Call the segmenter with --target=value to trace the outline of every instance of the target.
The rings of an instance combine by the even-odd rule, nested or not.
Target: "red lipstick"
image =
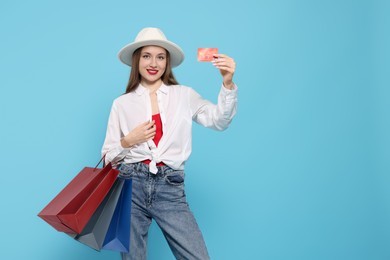
[[[158,70],[152,69],[147,69],[147,72],[151,75],[156,75],[158,72]]]

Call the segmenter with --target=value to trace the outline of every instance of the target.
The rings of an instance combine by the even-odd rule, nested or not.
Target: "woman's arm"
[[[207,100],[202,98],[199,94],[192,89],[190,89],[189,100],[190,108],[192,115],[192,119],[196,122],[206,127],[221,131],[226,129],[229,125],[236,113],[237,107],[237,87],[233,82],[233,77],[236,65],[233,59],[224,54],[216,54],[213,63],[215,67],[219,69],[223,79],[223,85],[219,93],[218,99],[218,103],[214,104]]]
[[[189,91],[189,100],[190,108],[193,120],[199,124],[206,127],[221,131],[227,129],[236,113],[237,107],[237,88],[234,84],[232,91],[223,86],[221,88],[218,97],[218,103],[214,104],[208,100],[201,97],[197,92],[190,88]]]
[[[101,152],[103,157],[105,154],[105,163],[113,162],[122,160],[125,155],[126,150],[122,147],[121,143],[121,139],[123,136],[120,129],[120,125],[117,106],[114,101],[111,109],[108,121],[105,140]]]

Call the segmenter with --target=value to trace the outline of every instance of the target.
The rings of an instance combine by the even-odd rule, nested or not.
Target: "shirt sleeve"
[[[111,162],[114,165],[125,157],[128,152],[129,148],[123,148],[121,144],[121,139],[123,136],[120,129],[120,125],[117,106],[114,101],[111,109],[109,117],[108,123],[105,140],[102,149],[102,156],[105,156],[105,163]]]
[[[234,89],[230,90],[226,88],[222,85],[218,97],[218,103],[214,104],[207,100],[202,98],[197,92],[190,88],[189,101],[192,117],[195,122],[206,127],[221,131],[225,130],[228,127],[236,113],[237,107],[237,93],[238,89],[236,85],[234,85]]]

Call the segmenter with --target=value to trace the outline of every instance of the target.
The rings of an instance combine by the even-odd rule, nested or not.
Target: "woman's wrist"
[[[130,148],[132,145],[128,140],[127,141],[125,137],[124,136],[121,140],[121,146],[124,148]]]
[[[224,81],[223,83],[224,87],[230,90],[232,90],[234,88],[234,84],[233,81]]]

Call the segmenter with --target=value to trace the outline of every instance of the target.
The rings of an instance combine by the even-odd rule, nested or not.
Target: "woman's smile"
[[[158,70],[154,69],[147,69],[147,72],[151,75],[156,75],[158,72]]]

